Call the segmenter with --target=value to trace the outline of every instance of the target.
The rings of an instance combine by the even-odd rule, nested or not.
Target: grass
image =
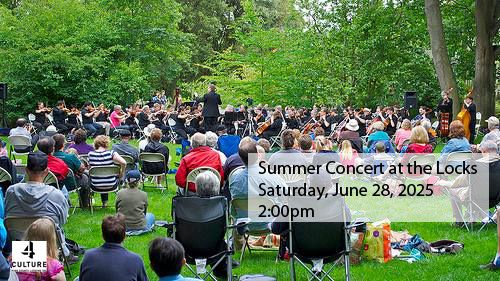
[[[390,227],[394,230],[407,230],[412,234],[418,234],[425,240],[430,242],[442,239],[452,239],[465,243],[465,249],[457,255],[426,255],[427,259],[411,264],[403,261],[393,260],[385,264],[369,261],[364,261],[359,265],[351,266],[351,274],[352,280],[492,280],[499,280],[500,273],[480,270],[479,265],[490,261],[495,256],[497,236],[495,226],[491,225],[481,232],[467,232],[466,230],[453,228],[449,223],[392,223]],[[68,222],[64,227],[67,237],[76,241],[81,245],[90,248],[99,247],[103,242],[101,237],[100,226],[101,221],[104,216],[114,214],[114,208],[109,207],[105,209],[96,208],[92,216],[89,211],[77,209],[74,215],[70,215]],[[254,252],[250,254],[246,253],[241,266],[232,272],[240,276],[244,274],[264,274],[274,276],[279,280],[289,280],[289,262],[275,262],[275,252]],[[151,183],[146,183],[146,191],[149,197],[149,211],[155,214],[157,220],[170,220],[171,200],[175,192],[175,183],[173,174],[168,176],[169,187],[168,192],[162,193],[153,187]],[[140,236],[128,237],[124,243],[126,248],[142,256],[150,280],[158,280],[149,265],[148,254],[148,242],[157,237],[166,236],[166,230],[158,227],[155,232]],[[333,277],[340,280],[345,279],[342,268],[337,268],[334,272]],[[306,280],[306,275],[303,269],[297,267],[297,280]],[[169,145],[170,151],[174,162],[179,162],[179,157],[175,155],[175,146]],[[73,277],[79,275],[79,263],[71,266]],[[408,206],[417,212],[422,211],[419,206]],[[183,272],[183,276],[192,276],[185,268]],[[110,195],[111,207],[114,202],[114,195]],[[76,197],[72,197],[72,202],[76,204]],[[203,233],[198,236],[203,240]],[[239,257],[238,252],[234,257]]]

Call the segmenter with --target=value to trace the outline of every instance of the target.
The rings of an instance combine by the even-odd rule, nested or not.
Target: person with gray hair
[[[191,138],[191,146],[193,149],[199,147],[208,145],[207,144],[207,142],[206,135],[201,133],[195,133]]]
[[[119,105],[115,105],[114,108],[113,112],[111,113],[109,118],[111,122],[111,128],[115,130],[115,132],[116,132],[123,129],[126,130],[132,131],[130,126],[122,124],[126,119],[127,118],[126,114],[122,111],[122,107]]]
[[[436,143],[436,138],[431,132],[432,125],[431,125],[430,121],[426,120],[424,120],[420,122],[420,125],[427,131],[429,139],[429,143]]]
[[[208,171],[206,171],[197,175],[196,180],[195,178],[196,188],[196,192],[198,196],[203,197],[210,197],[219,195],[220,191],[220,181],[216,175],[212,172]]]
[[[483,151],[482,150],[482,146],[488,141],[492,142],[497,145],[497,150],[500,154],[500,136],[499,123],[499,119],[494,116],[490,116],[486,121],[488,125],[488,131],[489,131],[483,138],[480,144],[479,145],[479,150]]]
[[[217,149],[218,138],[217,134],[211,131],[209,131],[205,133],[206,139],[206,145],[211,148],[219,154],[221,161],[222,165],[224,165],[227,159],[226,155]]]
[[[217,151],[214,150],[206,145],[206,135],[199,133],[195,133],[191,138],[191,151],[181,159],[177,172],[175,176],[176,183],[179,188],[178,192],[179,194],[196,193],[196,188],[194,183],[187,183],[187,178],[190,172],[197,168],[204,167],[210,167],[219,172],[221,178],[224,178],[224,173],[221,160]],[[184,189],[187,187],[189,192]],[[223,182],[220,183],[222,186]]]

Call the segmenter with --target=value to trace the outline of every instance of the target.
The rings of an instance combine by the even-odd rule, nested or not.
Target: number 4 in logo
[[[33,242],[31,241],[29,241],[29,245],[26,247],[24,251],[22,251],[22,254],[25,255],[29,256],[30,259],[32,259],[35,253],[34,254],[33,247]]]

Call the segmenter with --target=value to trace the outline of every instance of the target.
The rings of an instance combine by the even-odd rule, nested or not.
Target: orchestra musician
[[[129,125],[127,125],[124,123],[126,119],[128,116],[124,111],[123,113],[122,107],[119,105],[115,105],[113,111],[110,116],[111,126],[115,131],[123,129],[126,130],[132,131]]]
[[[80,112],[76,106],[74,105],[70,105],[69,107],[70,111],[67,114],[67,123],[74,128],[72,131],[72,134],[76,128],[77,129],[81,128],[80,127],[78,123],[78,117],[80,116]]]
[[[427,120],[430,121],[430,116],[428,116],[428,108],[425,106],[420,106],[419,108],[419,112],[411,121],[412,126],[414,126],[418,123],[423,120]]]
[[[385,109],[386,116],[384,117],[381,113],[380,116],[385,126],[385,131],[391,138],[395,133],[397,128],[398,117],[395,115],[393,107],[390,106]]]
[[[59,133],[64,134],[69,133],[72,129],[76,128],[70,124],[66,123],[66,120],[69,109],[66,108],[65,105],[64,101],[61,100],[56,103],[56,105],[52,110],[53,122]]]
[[[453,88],[448,89],[450,90],[442,91],[441,94],[442,97],[438,104],[437,109],[439,120],[439,125],[438,130],[439,128],[440,136],[443,138],[448,137],[449,131],[449,124],[451,123],[451,119],[453,111],[453,101],[449,96],[449,94]]]
[[[359,130],[358,131],[360,136],[365,136],[367,133],[367,126],[369,126],[371,124],[372,116],[371,110],[368,108],[364,108],[362,109],[363,113],[361,116],[358,112],[355,112],[354,116],[355,118],[354,119],[358,122],[359,128]]]
[[[327,116],[328,116],[326,108],[322,108],[319,113],[319,117],[317,121],[323,129],[325,132],[325,134],[330,134],[331,132],[331,124],[328,120]]]
[[[271,137],[276,136],[279,134],[282,128],[283,122],[281,111],[275,110],[272,115],[270,119],[270,124],[269,128],[265,131],[263,132],[262,137],[269,140]]]
[[[150,122],[156,126],[154,127],[161,129],[162,131],[163,132],[167,130],[168,128],[163,121],[164,120],[166,116],[166,112],[159,103],[155,103],[153,106],[152,111],[151,109],[152,113],[150,115]]]
[[[109,117],[109,111],[105,106],[103,103],[101,103],[96,110],[98,111],[97,115],[95,118],[96,123],[99,124],[104,127],[106,136],[109,136],[109,134],[111,126],[108,119]]]
[[[48,114],[52,111],[50,108],[46,107],[44,103],[42,102],[38,102],[35,111],[35,121],[33,122],[33,126],[35,127],[37,132],[41,132],[42,131],[50,125],[50,123],[47,117],[47,113]]]
[[[189,116],[190,108],[182,106],[180,106],[178,112],[173,111],[170,115],[170,119],[171,117],[175,122],[174,131],[183,139],[188,139],[188,134],[191,135],[195,133],[197,131],[190,127],[186,126],[187,119]]]
[[[150,118],[151,111],[149,106],[148,105],[144,105],[141,112],[140,111],[138,115],[137,113],[137,117],[140,128],[145,128],[151,123]]]
[[[82,122],[85,129],[88,133],[89,137],[94,137],[102,133],[104,130],[103,126],[93,121],[96,116],[100,112],[95,110],[91,102],[85,102],[81,111],[82,118]]]

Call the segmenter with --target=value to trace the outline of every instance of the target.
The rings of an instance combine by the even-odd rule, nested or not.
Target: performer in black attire
[[[67,112],[70,110],[66,108],[64,102],[62,101],[58,101],[55,107],[53,108],[52,113],[55,127],[57,128],[59,133],[63,134],[67,134],[69,132],[74,128],[71,124],[67,124],[66,121],[67,116]]]
[[[50,124],[50,123],[47,117],[47,114],[51,112],[51,109],[46,107],[44,103],[42,102],[37,102],[37,107],[35,111],[35,120],[32,125],[36,128],[37,132],[40,132],[47,128]]]
[[[395,133],[398,120],[398,118],[394,113],[394,108],[392,107],[387,107],[385,111],[386,111],[386,117],[382,117],[383,123],[387,125],[386,126],[385,130],[388,135],[392,137]]]
[[[440,132],[440,136],[443,138],[447,137],[449,133],[449,124],[450,124],[452,120],[453,110],[453,100],[449,97],[449,93],[452,89],[451,87],[450,89],[441,93],[442,99],[439,101],[436,112],[437,111],[439,115],[439,124],[438,131]]]
[[[151,122],[150,121],[149,116],[151,113],[151,111],[148,105],[144,105],[146,106],[143,106],[142,110],[137,116],[137,118],[139,122],[139,126],[143,129],[147,127]]]
[[[263,137],[264,138],[269,140],[271,137],[276,136],[279,134],[282,128],[283,122],[281,112],[275,110],[272,115],[271,120],[271,124],[269,128],[265,131],[264,131],[262,135]]]
[[[213,84],[209,84],[208,89],[209,93],[205,94],[202,98],[196,100],[204,103],[203,110],[202,114],[204,118],[204,126],[206,131],[211,131],[215,132],[217,120],[220,114],[219,107],[222,103],[220,95],[216,93],[216,86]]]
[[[372,118],[372,114],[370,110],[371,109],[365,108],[363,110],[363,114],[361,115],[355,113],[355,118],[358,123],[359,127],[359,129],[358,131],[360,136],[365,136],[366,134],[366,127],[370,125]]]

